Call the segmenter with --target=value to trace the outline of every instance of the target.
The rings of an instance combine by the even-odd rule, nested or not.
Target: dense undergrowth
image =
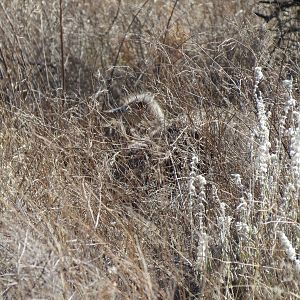
[[[274,50],[273,28],[254,15],[255,3],[250,1],[61,1],[61,11],[59,1],[5,0],[0,3],[1,46],[0,51],[0,164],[0,291],[4,299],[299,299],[300,263],[296,253],[300,246],[299,206],[300,170],[300,123],[298,74],[299,70],[299,54],[288,47]],[[122,113],[110,113],[112,109],[123,105],[128,94],[151,94],[163,113],[163,122],[157,124],[145,106],[131,107]]]

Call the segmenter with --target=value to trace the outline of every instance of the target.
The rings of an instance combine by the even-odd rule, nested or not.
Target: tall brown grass
[[[0,210],[0,291],[3,299],[295,299],[299,298],[299,189],[299,97],[297,52],[291,62],[282,50],[272,53],[274,35],[254,13],[255,1],[61,1],[61,10],[58,1],[3,0],[0,5],[1,46],[0,51],[0,121]],[[106,112],[122,105],[127,96],[140,93],[152,93],[165,117],[158,134],[152,135],[151,121],[126,122],[130,115],[111,115]],[[64,62],[62,67],[61,38],[63,38]]]

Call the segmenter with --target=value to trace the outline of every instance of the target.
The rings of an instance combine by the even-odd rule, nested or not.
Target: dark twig
[[[150,1],[148,0],[146,0],[138,10],[134,16],[133,17],[125,32],[120,44],[114,61],[113,64],[109,80],[108,81],[108,90],[110,90],[115,70],[119,57],[120,53],[126,38],[129,31],[139,14],[147,3]]]
[[[119,15],[121,4],[121,0],[118,0],[118,4],[117,11],[113,19],[106,32],[105,31],[105,35],[108,35],[109,34],[117,19]]]
[[[175,0],[174,5],[173,5],[171,13],[169,17],[165,28],[164,37],[162,42],[163,46],[164,46],[167,36],[171,21],[174,14],[175,9],[178,3],[178,0]],[[157,67],[157,77],[159,77],[161,65],[161,61],[160,61],[158,66]]]
[[[60,8],[59,7],[60,19],[60,41],[61,59],[61,73],[62,79],[61,77],[62,83],[62,88],[64,94],[65,92],[65,78],[64,61],[64,41],[63,24],[63,15],[62,4],[62,0],[59,0]]]
[[[167,36],[171,21],[172,18],[174,14],[175,9],[178,3],[178,0],[175,0],[174,4],[172,8],[172,10],[167,22],[164,34],[163,42],[162,42],[164,45]]]

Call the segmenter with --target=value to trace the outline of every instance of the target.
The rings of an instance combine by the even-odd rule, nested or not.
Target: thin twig
[[[164,45],[165,43],[165,42],[168,32],[170,26],[171,20],[174,14],[175,9],[178,3],[178,0],[175,0],[174,5],[173,5],[171,13],[167,22],[164,34],[163,43]]]
[[[64,94],[65,92],[65,78],[64,61],[64,41],[63,24],[63,15],[62,4],[62,0],[59,0],[60,6],[59,10],[60,18],[60,41],[61,59],[61,64],[62,88]]]
[[[117,19],[119,15],[121,4],[121,0],[118,0],[118,4],[117,11],[113,19],[106,32],[105,31],[105,35],[108,35],[109,34]]]
[[[174,5],[173,5],[171,13],[169,17],[166,25],[163,39],[162,44],[164,47],[165,43],[167,36],[171,21],[174,14],[175,9],[178,3],[178,0],[175,0]],[[162,63],[160,59],[159,65],[157,67],[157,77],[159,77],[161,67],[161,63]]]
[[[120,44],[114,61],[111,72],[110,77],[108,81],[108,89],[109,91],[112,83],[113,77],[115,70],[119,57],[120,53],[126,38],[129,31],[134,22],[144,7],[149,1],[150,0],[146,0],[138,10],[136,14],[133,17],[125,32]]]

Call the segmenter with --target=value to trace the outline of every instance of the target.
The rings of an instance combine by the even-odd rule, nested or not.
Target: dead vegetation
[[[3,299],[261,299],[295,299],[299,297],[299,260],[296,255],[299,248],[299,191],[300,169],[298,159],[299,118],[298,52],[294,52],[292,61],[281,47],[273,52],[276,35],[253,13],[257,6],[251,1],[74,1],[59,1],[38,2],[34,1],[4,0],[0,5],[1,44],[0,53],[0,176],[0,291]],[[155,107],[131,99],[137,95],[150,95]],[[62,46],[64,63],[62,72]]]

